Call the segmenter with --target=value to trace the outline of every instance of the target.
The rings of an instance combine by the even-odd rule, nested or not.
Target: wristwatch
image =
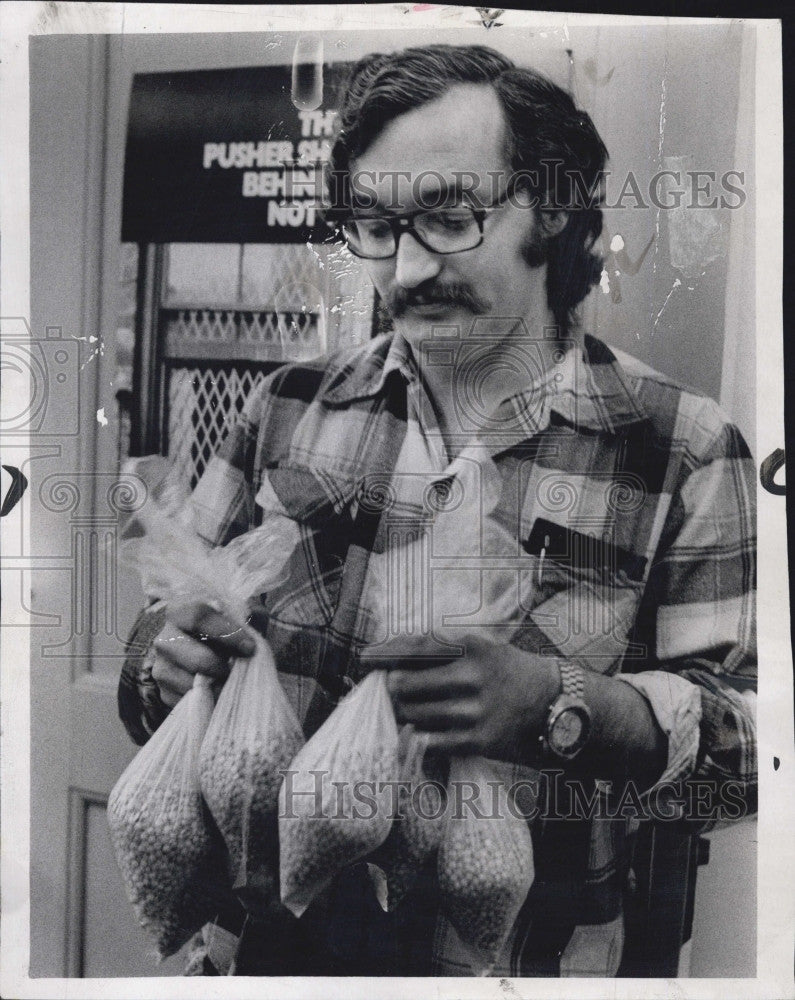
[[[565,760],[571,760],[576,757],[586,744],[589,738],[591,729],[591,711],[584,699],[584,669],[579,665],[567,660],[558,660],[561,682],[561,692],[549,707],[543,738],[544,749],[550,755]]]

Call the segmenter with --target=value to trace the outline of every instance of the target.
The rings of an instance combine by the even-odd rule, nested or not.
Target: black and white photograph
[[[776,20],[624,17],[421,4],[274,6],[29,3],[2,12],[1,352],[2,356],[2,989],[4,997],[497,997],[793,996],[795,763],[783,462],[781,25]]]

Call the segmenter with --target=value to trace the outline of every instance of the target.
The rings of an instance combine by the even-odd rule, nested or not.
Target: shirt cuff
[[[646,698],[659,726],[668,738],[668,757],[666,769],[654,785],[643,794],[646,795],[664,783],[675,783],[689,777],[695,770],[700,741],[701,703],[700,691],[697,685],[678,675],[664,671],[650,671],[637,674],[617,674],[616,678],[631,685]]]

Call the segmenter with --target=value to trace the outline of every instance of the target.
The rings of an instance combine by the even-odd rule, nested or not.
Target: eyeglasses
[[[510,193],[507,189],[493,205],[477,208],[465,204],[449,207],[381,217],[351,217],[340,224],[339,229],[349,249],[355,256],[366,259],[388,259],[396,254],[400,236],[409,232],[425,249],[438,254],[453,254],[473,249],[481,244],[484,238],[484,222],[487,215],[504,203]]]

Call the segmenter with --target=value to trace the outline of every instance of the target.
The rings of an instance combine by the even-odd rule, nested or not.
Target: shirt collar
[[[571,426],[614,434],[624,427],[647,419],[647,414],[627,373],[607,345],[587,334],[581,343],[577,342],[568,348],[559,362],[550,368],[538,379],[531,381],[527,388],[504,402],[501,407],[516,414],[516,422],[525,425],[528,434],[537,433],[548,425],[552,412]]]
[[[400,334],[387,333],[377,336],[351,354],[346,354],[342,360],[332,361],[328,369],[325,387],[322,395],[323,401],[333,405],[344,404],[376,395],[381,391],[388,376],[393,370],[399,370],[408,382],[417,376],[410,348]]]
[[[646,420],[647,415],[629,376],[608,346],[593,336],[585,335],[583,342],[570,347],[560,363],[529,384],[527,388],[504,401],[496,413],[502,418],[511,418],[526,437],[546,428],[552,412],[571,425],[615,435],[621,428]],[[399,371],[408,383],[417,377],[416,365],[410,347],[399,333],[380,335],[329,369],[323,400],[334,405],[374,396],[381,391],[390,372]]]

